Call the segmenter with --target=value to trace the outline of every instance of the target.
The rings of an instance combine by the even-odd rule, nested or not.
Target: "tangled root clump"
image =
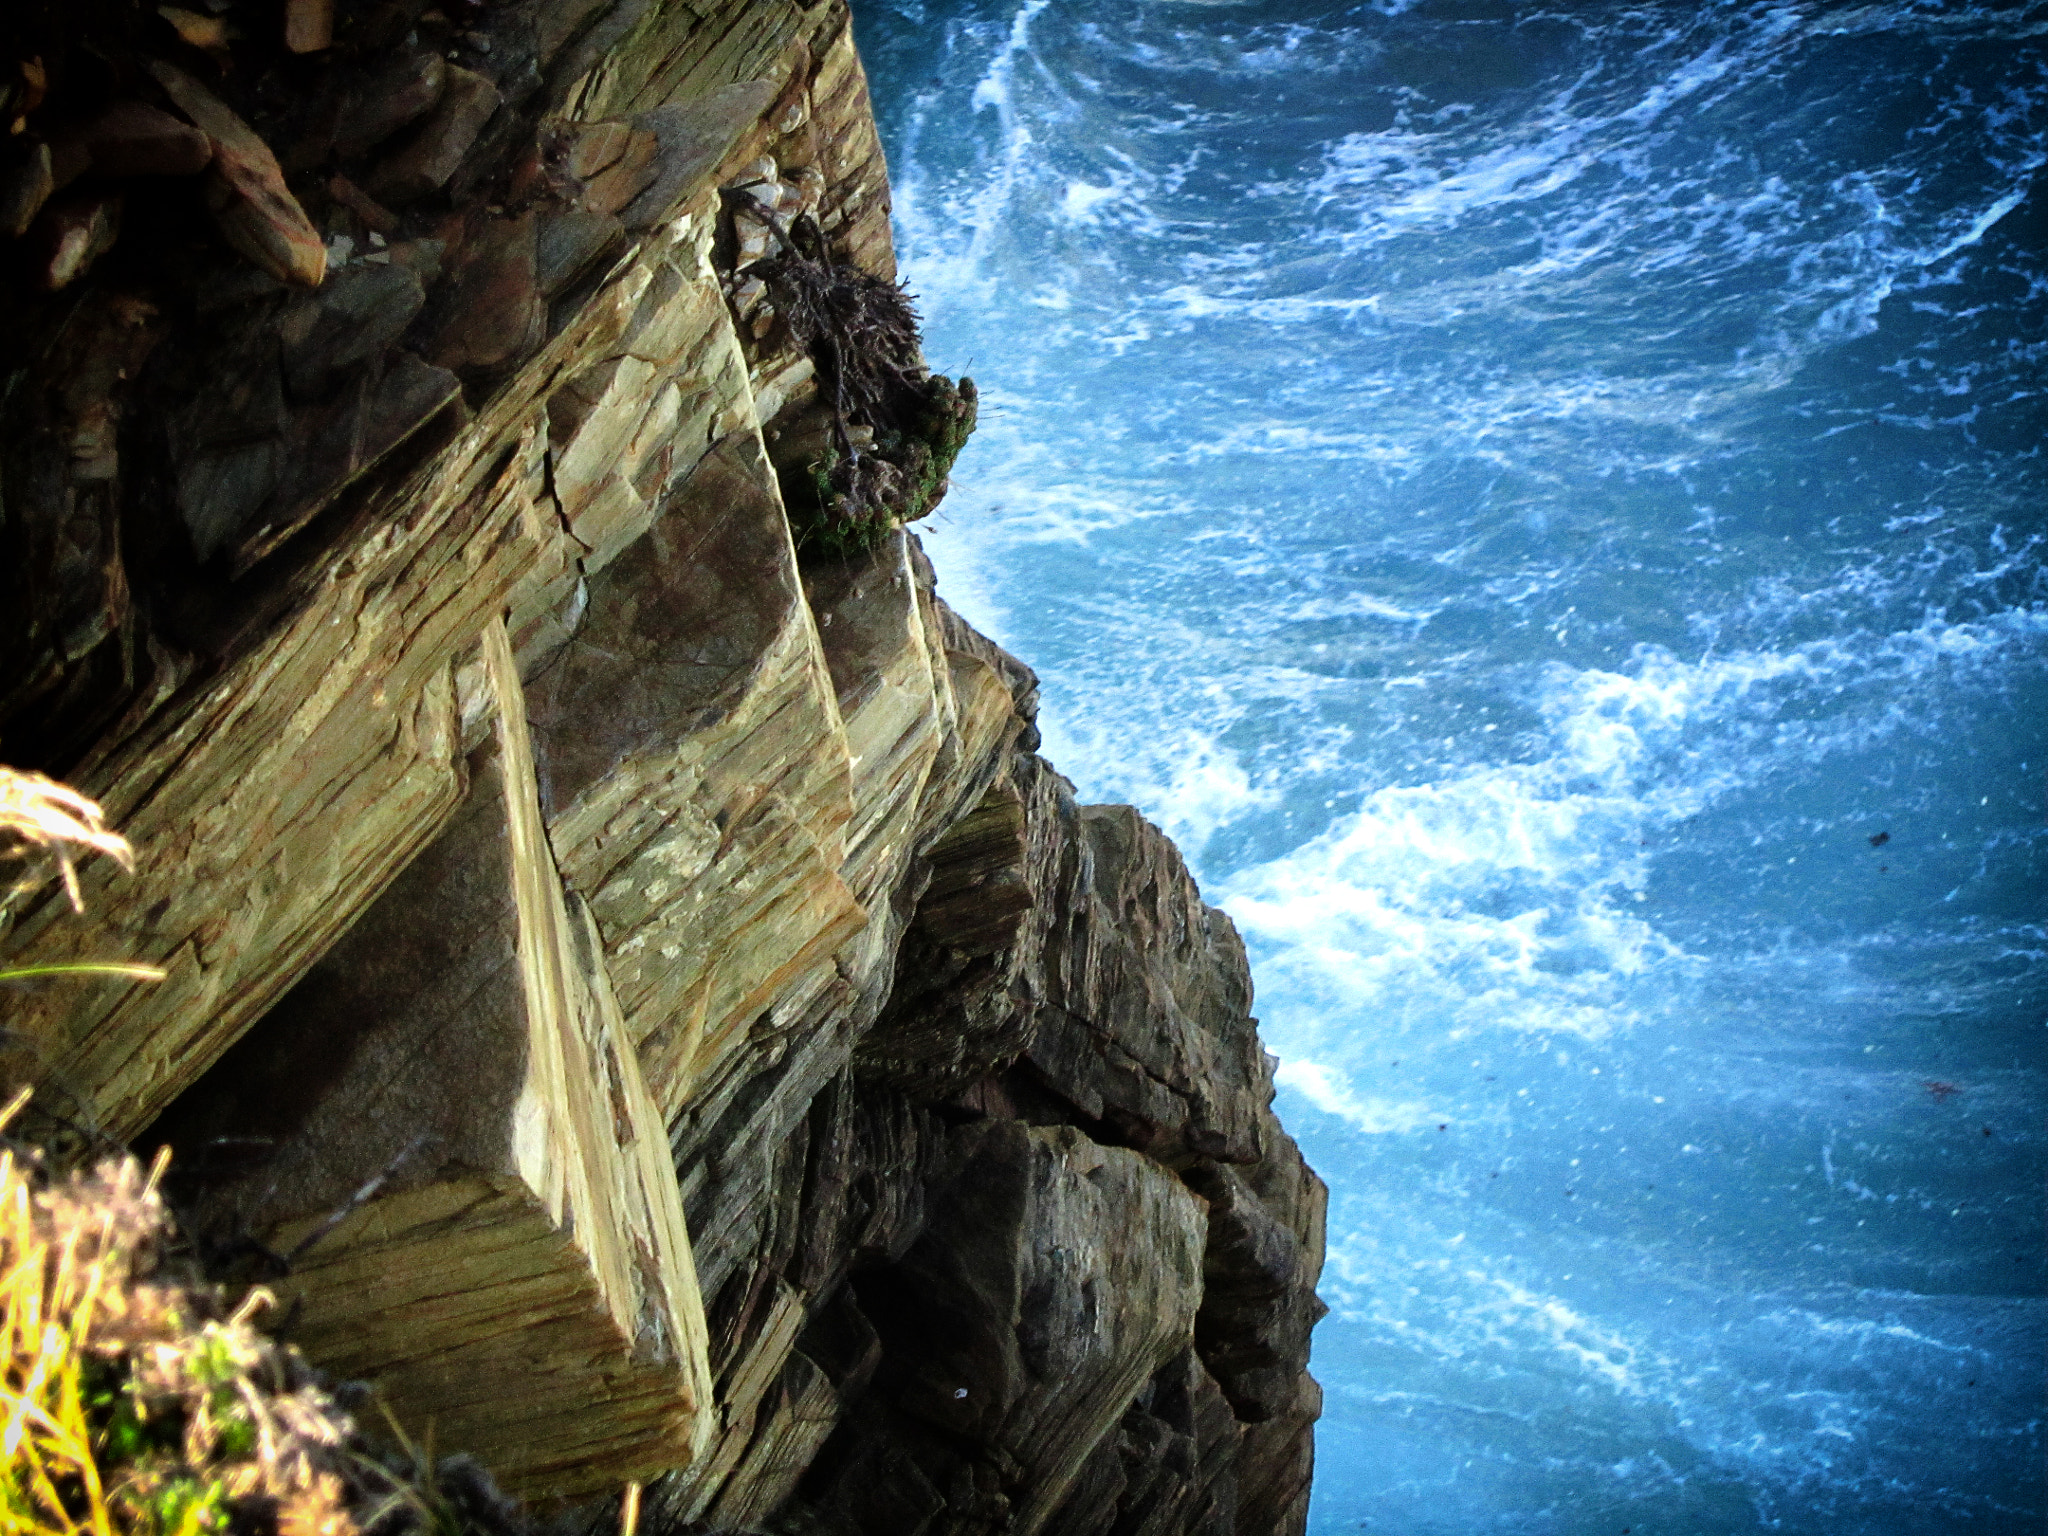
[[[801,543],[816,545],[848,557],[874,547],[890,529],[929,516],[945,493],[952,467],[975,426],[979,399],[974,383],[932,374],[924,364],[917,312],[902,286],[834,262],[817,223],[805,215],[789,224],[778,253],[745,269],[764,282],[776,312],[813,361],[820,384],[816,418],[781,467],[782,489]]]

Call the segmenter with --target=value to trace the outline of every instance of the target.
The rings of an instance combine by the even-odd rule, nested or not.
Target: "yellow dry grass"
[[[334,1467],[347,1464],[350,1425],[295,1364],[253,1325],[268,1296],[257,1291],[227,1317],[206,1317],[205,1297],[149,1274],[170,1227],[155,1185],[162,1164],[146,1173],[132,1157],[111,1157],[92,1170],[55,1178],[23,1147],[0,1143],[0,1532],[7,1536],[206,1536],[229,1529],[255,1500],[269,1515],[279,1536],[353,1536],[344,1486]],[[23,1093],[0,1116],[0,1131],[27,1099]]]
[[[126,838],[108,828],[101,807],[88,796],[46,777],[0,765],[0,869],[10,862],[29,865],[28,877],[17,880],[11,890],[0,889],[0,927],[4,927],[7,899],[39,887],[38,867],[45,859],[54,864],[74,911],[84,910],[75,864],[80,852],[100,852],[132,871],[135,853]],[[0,981],[18,981],[65,975],[102,975],[155,982],[165,975],[160,967],[131,961],[107,960],[0,968]]]
[[[24,1088],[0,1112],[0,1536],[216,1536],[254,1499],[278,1536],[354,1536],[336,1463],[347,1464],[350,1424],[304,1376],[303,1366],[255,1329],[254,1318],[270,1299],[258,1290],[226,1318],[212,1313],[212,1296],[151,1278],[171,1226],[156,1187],[164,1159],[147,1172],[126,1153],[60,1176],[50,1171],[41,1153],[7,1134],[31,1096]],[[40,775],[0,767],[0,857],[54,861],[75,909],[82,906],[74,861],[80,851],[98,851],[132,868],[132,850],[90,798]],[[120,961],[0,969],[0,980],[84,972],[160,980],[157,968]]]
[[[78,850],[97,851],[115,859],[125,869],[133,868],[133,850],[127,840],[106,826],[102,808],[87,796],[45,776],[0,766],[0,854],[48,855],[56,864],[74,911],[84,910],[75,865]]]

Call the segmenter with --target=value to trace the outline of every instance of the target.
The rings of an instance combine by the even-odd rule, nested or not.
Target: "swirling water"
[[[1248,939],[1286,1120],[1333,1188],[1315,1532],[2022,1532],[2045,1523],[2043,1151],[2048,1081],[2048,481],[2042,458],[2048,306],[2048,5],[1385,1],[865,0],[857,18],[895,175],[899,241],[936,365],[982,384],[985,422],[927,539],[950,597],[1041,670],[1048,750],[1090,797],[1134,800],[1173,834]]]

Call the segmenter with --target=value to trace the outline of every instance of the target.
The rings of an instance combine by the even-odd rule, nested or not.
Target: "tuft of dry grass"
[[[106,826],[104,813],[96,801],[46,776],[0,765],[0,868],[11,863],[28,867],[10,886],[0,886],[0,928],[4,928],[10,899],[37,889],[47,877],[44,861],[54,864],[75,913],[84,909],[75,863],[80,852],[98,852],[112,858],[126,870],[133,870],[134,852],[128,840]],[[166,973],[158,966],[133,961],[107,960],[0,968],[0,983],[59,976],[100,975],[143,981],[161,981]]]
[[[816,221],[806,214],[779,231],[784,241],[778,255],[749,264],[744,273],[761,278],[790,334],[814,360],[826,422],[825,438],[808,464],[783,466],[782,489],[801,545],[814,544],[845,559],[872,550],[893,527],[918,521],[933,512],[946,492],[950,471],[976,424],[979,397],[971,378],[954,382],[929,372],[921,350],[919,319],[910,296],[900,285],[838,263]]]
[[[0,1114],[0,1536],[532,1536],[531,1523],[467,1457],[437,1458],[391,1425],[396,1444],[379,1455],[305,1361],[258,1326],[272,1298],[258,1288],[228,1309],[218,1288],[179,1278],[164,1260],[176,1237],[158,1188],[166,1158],[147,1170],[125,1153],[61,1175],[38,1150],[5,1137],[29,1097],[24,1090]]]
[[[92,1168],[54,1176],[31,1148],[0,1143],[0,1531],[9,1536],[198,1536],[250,1528],[253,1514],[280,1536],[355,1536],[347,1480],[351,1426],[299,1362],[254,1327],[269,1298],[258,1290],[223,1317],[211,1296],[152,1274],[170,1227],[157,1187],[163,1161],[146,1173],[133,1157],[108,1158]],[[0,1117],[2,1130],[27,1101],[23,1092]]]
[[[45,776],[0,766],[0,856],[33,861],[45,855],[55,862],[74,911],[84,910],[74,862],[79,851],[96,851],[115,859],[124,869],[133,870],[133,849],[126,839],[106,826],[102,808],[87,796]]]

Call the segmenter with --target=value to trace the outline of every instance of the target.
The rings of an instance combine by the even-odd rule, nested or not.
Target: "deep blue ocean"
[[[1284,1118],[1332,1188],[1314,1532],[1861,1536],[2047,1530],[2048,1077],[2048,4],[1202,3],[1168,0],[855,0],[892,169],[900,247],[935,366],[980,382],[984,422],[927,537],[946,596],[1040,671],[1048,752],[1091,799],[1131,800],[1171,833],[1249,942]]]

